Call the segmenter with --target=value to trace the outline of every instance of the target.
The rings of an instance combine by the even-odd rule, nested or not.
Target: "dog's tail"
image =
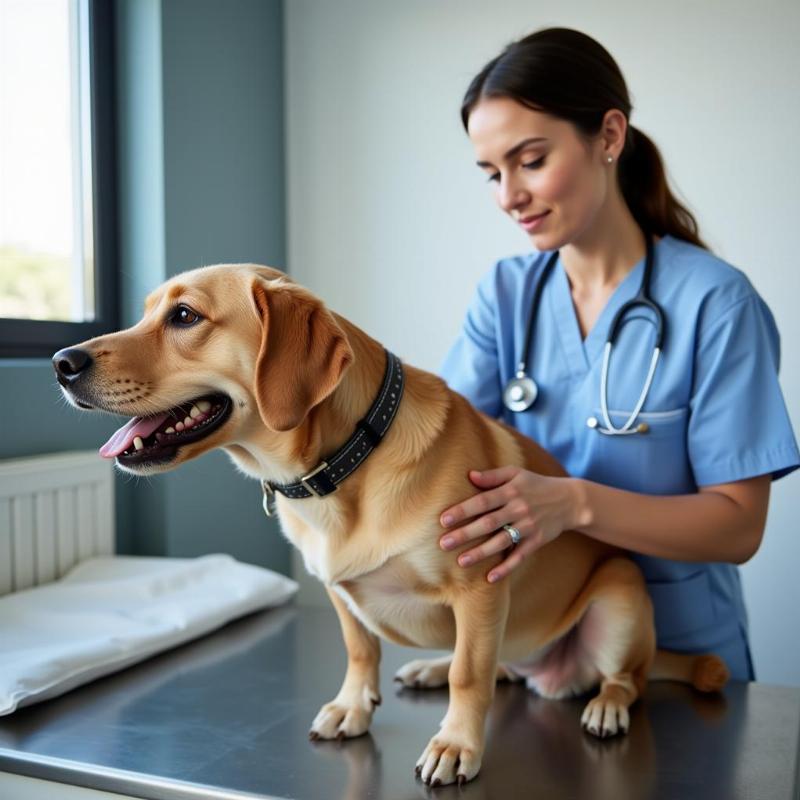
[[[648,680],[672,680],[690,684],[696,689],[703,692],[713,692],[721,690],[729,680],[729,671],[726,664],[719,656],[712,654],[695,655],[691,654],[683,654],[662,650],[658,650],[648,676]]]

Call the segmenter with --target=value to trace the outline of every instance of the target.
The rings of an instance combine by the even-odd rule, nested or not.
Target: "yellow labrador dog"
[[[267,510],[274,502],[286,537],[301,551],[307,568],[324,583],[340,619],[349,662],[339,694],[322,708],[311,726],[311,739],[349,738],[365,734],[379,702],[380,636],[403,645],[452,651],[448,658],[411,662],[397,676],[408,687],[450,686],[448,713],[415,765],[423,781],[435,785],[468,781],[478,773],[484,748],[485,720],[497,679],[525,680],[542,695],[559,699],[600,687],[581,718],[584,729],[601,738],[628,730],[628,709],[651,676],[679,679],[707,692],[720,688],[728,678],[724,663],[716,656],[656,655],[652,609],[642,576],[633,562],[611,547],[574,532],[566,532],[522,562],[508,579],[492,585],[485,578],[487,564],[459,568],[455,553],[439,549],[440,512],[475,492],[467,472],[515,464],[546,475],[564,475],[559,465],[535,443],[476,410],[436,376],[403,364],[357,327],[327,309],[320,300],[277,270],[251,265],[221,265],[193,270],[172,278],[147,298],[143,320],[128,330],[96,338],[55,354],[54,367],[65,394],[74,405],[133,417],[100,451],[136,475],[164,472],[215,447],[223,448],[242,472],[262,482]]]

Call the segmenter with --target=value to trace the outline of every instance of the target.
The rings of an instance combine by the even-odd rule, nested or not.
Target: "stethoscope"
[[[650,429],[647,423],[641,422],[634,426],[636,419],[644,405],[651,386],[661,350],[665,329],[665,318],[661,307],[650,297],[649,290],[654,257],[654,247],[651,238],[647,237],[647,250],[643,276],[637,295],[619,308],[611,323],[605,345],[600,384],[600,404],[604,427],[595,415],[587,418],[587,426],[606,435],[644,434]],[[622,426],[618,428],[613,425],[608,410],[608,376],[611,352],[626,313],[637,306],[644,306],[655,314],[656,339],[648,373],[638,400],[631,414]],[[551,256],[541,274],[535,290],[526,328],[524,349],[514,378],[507,383],[503,393],[503,403],[511,412],[524,412],[533,405],[538,395],[538,386],[526,372],[533,332],[543,287],[549,274],[557,261],[559,254],[557,250]]]

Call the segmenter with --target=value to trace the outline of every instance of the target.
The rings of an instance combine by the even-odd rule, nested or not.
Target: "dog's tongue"
[[[135,417],[114,433],[108,441],[100,448],[99,453],[103,458],[113,458],[128,449],[133,442],[135,437],[145,438],[155,431],[167,418],[169,414],[165,412],[153,417]]]

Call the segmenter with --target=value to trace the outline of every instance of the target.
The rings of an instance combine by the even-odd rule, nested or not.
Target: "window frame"
[[[95,302],[95,320],[78,322],[0,318],[0,359],[49,357],[59,349],[116,329],[119,321],[116,184],[116,131],[114,97],[115,76],[114,61],[114,30],[113,3],[102,0],[88,0],[90,61],[92,160],[92,198]]]

